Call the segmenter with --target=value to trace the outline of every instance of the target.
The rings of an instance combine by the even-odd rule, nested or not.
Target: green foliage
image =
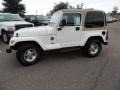
[[[118,10],[119,10],[117,6],[113,7],[112,15],[117,15],[118,14]]]
[[[85,3],[77,4],[76,7],[71,5],[67,2],[61,2],[57,4],[55,4],[55,5],[51,11],[50,12],[51,15],[55,12],[62,9],[82,9],[84,4]]]
[[[51,14],[52,14],[57,11],[63,9],[68,9],[69,3],[65,2],[67,3],[61,2],[57,4],[56,3],[53,9],[52,11],[51,9]]]
[[[25,10],[25,5],[20,3],[22,0],[3,0],[3,3],[2,3],[4,7],[3,10],[3,12],[13,13],[16,14],[20,14],[20,16],[24,16]]]

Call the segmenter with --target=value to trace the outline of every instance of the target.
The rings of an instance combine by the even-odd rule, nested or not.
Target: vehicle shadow
[[[58,51],[54,52],[48,52],[44,54],[43,54],[41,59],[43,60],[41,61],[48,61],[48,60],[52,62],[60,60],[60,61],[64,61],[77,60],[77,59],[81,60],[81,61],[85,59],[85,57],[88,58],[83,54],[82,49],[77,49],[79,50],[70,51],[58,52],[60,51],[56,52]],[[87,59],[86,58],[86,60],[87,60]]]

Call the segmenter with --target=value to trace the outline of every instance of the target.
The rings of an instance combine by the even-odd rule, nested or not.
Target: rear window
[[[105,21],[105,14],[103,12],[97,11],[89,11],[91,12],[87,12],[85,22],[85,26],[86,28],[90,28],[103,27],[105,24],[104,25]]]

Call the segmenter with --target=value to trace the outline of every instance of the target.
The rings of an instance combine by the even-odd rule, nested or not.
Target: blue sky
[[[104,10],[106,12],[110,12],[113,8],[114,6],[118,6],[120,10],[120,0],[23,0],[22,3],[24,3],[26,6],[26,13],[29,14],[36,14],[36,10],[37,10],[38,14],[42,14],[40,13],[44,14],[48,13],[53,7],[55,4],[55,3],[62,2],[60,1],[65,2],[69,2],[70,5],[74,6],[78,5],[76,4],[84,3],[84,7],[82,8],[93,8],[101,10]],[[0,0],[0,9],[3,8],[2,3],[1,5],[2,1],[3,0]]]

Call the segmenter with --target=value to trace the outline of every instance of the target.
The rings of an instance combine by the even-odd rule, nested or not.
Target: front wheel
[[[10,38],[10,37],[8,33],[7,32],[3,32],[2,35],[3,42],[7,43],[8,45]]]
[[[89,40],[86,44],[83,49],[85,55],[90,57],[94,57],[98,56],[102,49],[102,43],[98,40],[94,39],[90,39],[92,40]]]
[[[27,66],[32,65],[38,62],[40,58],[41,55],[39,47],[38,47],[34,45],[33,45],[28,44],[24,45],[19,48],[18,49],[16,55],[16,56],[18,60],[22,65]]]

